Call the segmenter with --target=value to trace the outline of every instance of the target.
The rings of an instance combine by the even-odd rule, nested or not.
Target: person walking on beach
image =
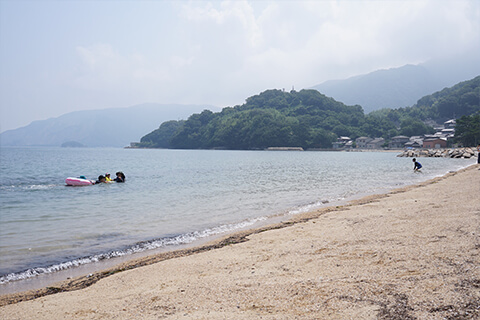
[[[413,158],[412,160],[414,163],[414,172],[419,172],[419,171],[422,167],[422,166],[418,161],[417,163],[416,158]]]
[[[480,164],[480,144],[478,144],[477,149],[477,163]]]

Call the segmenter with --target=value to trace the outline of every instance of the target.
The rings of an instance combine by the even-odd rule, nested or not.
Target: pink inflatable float
[[[68,177],[67,179],[66,177],[65,183],[69,186],[83,186],[90,185],[94,184],[94,181],[86,179],[70,177]]]

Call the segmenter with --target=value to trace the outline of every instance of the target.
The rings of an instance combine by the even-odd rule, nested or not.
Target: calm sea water
[[[314,209],[329,203],[417,183],[473,164],[474,160],[421,158],[423,174],[413,174],[413,162],[408,158],[397,158],[396,153],[352,152],[211,151],[173,150],[31,148],[0,148],[0,283],[3,284],[115,257],[162,247],[175,247],[217,234],[224,233],[251,226],[274,215],[289,215]],[[114,176],[115,171],[124,171],[128,182],[80,187],[66,187],[64,181],[66,177],[83,175],[94,180],[98,175],[109,172]]]

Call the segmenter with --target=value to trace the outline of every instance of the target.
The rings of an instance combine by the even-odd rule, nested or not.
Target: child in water
[[[94,183],[97,184],[102,183],[106,183],[105,177],[102,175],[101,174],[98,178],[98,180]]]
[[[419,171],[422,167],[422,166],[418,161],[417,163],[416,158],[413,158],[412,160],[414,163],[414,172],[419,172]]]

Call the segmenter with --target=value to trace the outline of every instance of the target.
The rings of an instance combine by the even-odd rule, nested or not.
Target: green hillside
[[[160,127],[142,138],[140,146],[158,148],[199,149],[260,149],[274,147],[330,148],[339,136],[348,136],[354,139],[359,136],[382,137],[387,139],[400,134],[409,136],[433,133],[433,128],[425,124],[426,120],[441,122],[445,120],[475,113],[480,110],[480,77],[460,83],[455,86],[422,98],[412,107],[393,109],[384,109],[365,115],[361,106],[348,106],[324,95],[315,90],[306,90],[286,92],[281,90],[269,90],[248,98],[243,105],[225,108],[220,112],[214,113],[205,109],[201,114],[193,114],[185,121],[170,121],[162,123]]]
[[[446,88],[442,90],[423,97],[414,105],[410,107],[395,109],[383,109],[370,113],[373,115],[384,117],[396,122],[401,121],[401,119],[417,119],[422,121],[431,120],[441,123],[449,119],[456,119],[480,111],[480,76],[471,80],[462,82],[450,88]]]

